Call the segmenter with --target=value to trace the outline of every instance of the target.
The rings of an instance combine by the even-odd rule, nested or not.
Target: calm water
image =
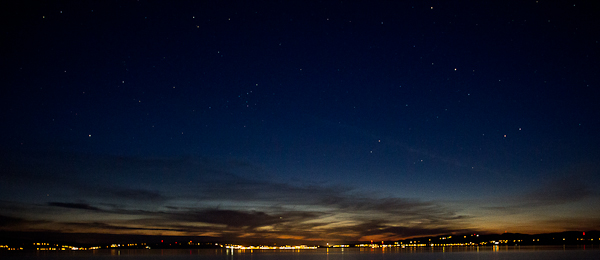
[[[311,260],[381,260],[410,259],[419,260],[456,259],[475,260],[492,259],[496,260],[509,259],[521,260],[540,259],[548,260],[569,259],[589,259],[600,260],[600,251],[598,246],[560,247],[527,247],[502,246],[498,247],[463,247],[400,249],[332,249],[302,250],[298,251],[286,250],[236,250],[232,251],[223,249],[179,250],[172,249],[164,250],[108,250],[57,252],[0,252],[0,259],[34,259],[38,260],[47,259],[67,259],[71,260],[82,259],[93,259],[97,260],[110,259],[136,260],[147,259],[193,259],[216,260],[298,260],[302,259]]]

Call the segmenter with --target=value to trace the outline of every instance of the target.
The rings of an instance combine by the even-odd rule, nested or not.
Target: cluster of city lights
[[[231,245],[224,246],[229,249],[244,250],[278,250],[276,249],[283,250],[296,250],[313,249],[317,249],[317,247],[315,246],[308,246],[304,245],[292,246],[287,245],[285,246],[252,246],[232,245]]]

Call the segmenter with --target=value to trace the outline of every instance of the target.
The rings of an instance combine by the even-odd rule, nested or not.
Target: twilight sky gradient
[[[14,1],[2,4],[0,119],[0,231],[129,234],[196,236],[215,241],[311,241],[318,243],[337,241],[392,240],[414,236],[467,232],[520,232],[527,233],[600,229],[600,21],[592,1],[396,1],[140,1]]]

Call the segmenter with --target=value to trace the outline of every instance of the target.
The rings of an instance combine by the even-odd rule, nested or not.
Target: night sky
[[[587,1],[138,1],[13,1],[2,4],[0,118],[0,232],[84,233],[197,237],[204,240],[237,242],[290,241],[315,242],[390,240],[426,235],[473,232],[494,233],[510,232],[533,233],[600,229],[600,31],[599,6]]]

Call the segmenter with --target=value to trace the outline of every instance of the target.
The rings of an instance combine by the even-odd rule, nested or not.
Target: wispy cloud
[[[81,209],[86,210],[99,211],[100,209],[96,207],[94,207],[84,203],[69,203],[53,202],[49,202],[48,205],[51,206],[66,208],[75,209]]]
[[[61,174],[61,181],[56,183],[62,190],[48,191],[59,195],[49,197],[44,204],[19,202],[16,198],[7,197],[3,199],[28,206],[14,213],[44,219],[44,212],[52,212],[53,219],[46,220],[49,224],[35,227],[50,231],[133,234],[210,236],[233,240],[256,239],[277,239],[320,240],[324,239],[353,240],[375,236],[397,237],[408,236],[419,233],[428,234],[454,232],[460,224],[465,224],[465,217],[437,202],[395,197],[382,197],[371,194],[364,194],[352,187],[317,185],[310,183],[282,183],[266,177],[260,172],[260,168],[243,161],[221,161],[195,157],[146,159],[112,156],[72,155],[50,155],[42,153],[33,158],[41,165],[46,164]],[[12,164],[12,169],[31,173],[25,180],[42,183],[34,176],[42,176],[41,169],[31,168],[21,157],[21,163]],[[79,210],[86,215],[86,220],[71,214],[70,210]],[[27,221],[25,217],[21,219],[6,218],[4,222],[17,221]],[[73,201],[74,194],[78,200]]]
[[[39,230],[39,227],[51,223],[51,221],[45,220],[30,220],[25,218],[9,216],[4,215],[0,215],[0,231],[34,231]]]
[[[21,218],[17,218],[13,217],[0,215],[0,227],[7,227],[16,225],[21,224],[26,222],[25,220]]]
[[[97,194],[94,195],[109,197],[107,198],[121,200],[136,201],[140,202],[141,201],[154,202],[154,203],[166,201],[170,198],[163,195],[161,192],[148,190],[138,189],[133,189],[110,187],[105,187],[99,189]]]

